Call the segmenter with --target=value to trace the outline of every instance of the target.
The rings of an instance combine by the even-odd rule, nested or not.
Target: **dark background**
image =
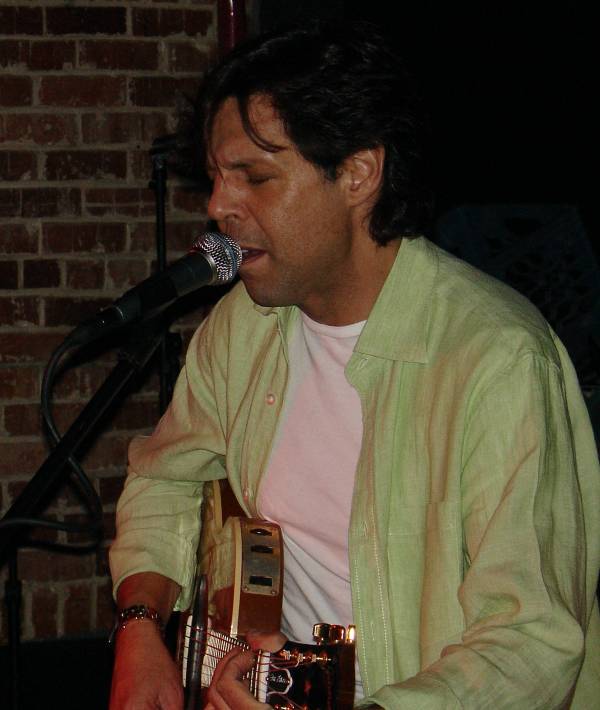
[[[481,3],[459,2],[360,2],[356,0],[310,0],[299,3],[288,0],[262,0],[258,14],[261,26],[269,28],[293,19],[312,16],[361,18],[379,25],[388,34],[419,80],[433,126],[434,179],[440,210],[449,204],[472,202],[549,202],[590,203],[596,196],[590,177],[596,168],[592,150],[596,123],[593,119],[594,88],[597,84],[592,56],[592,17],[584,3],[492,2]]]

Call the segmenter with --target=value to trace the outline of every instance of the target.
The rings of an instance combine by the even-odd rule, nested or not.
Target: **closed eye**
[[[258,175],[259,176],[251,175],[247,175],[246,179],[249,184],[254,185],[259,185],[264,183],[270,180],[271,178],[270,176],[266,176]]]

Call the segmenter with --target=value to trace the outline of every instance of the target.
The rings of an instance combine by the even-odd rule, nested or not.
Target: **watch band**
[[[109,643],[113,642],[118,632],[126,627],[129,623],[134,621],[149,620],[156,623],[160,631],[161,635],[164,635],[164,623],[159,613],[153,608],[143,604],[138,604],[127,607],[118,611],[115,623],[109,637]]]

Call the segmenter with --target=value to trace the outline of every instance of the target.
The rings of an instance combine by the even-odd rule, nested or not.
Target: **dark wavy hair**
[[[282,121],[287,134],[303,157],[321,169],[329,180],[335,180],[345,159],[360,150],[383,146],[385,150],[384,172],[381,189],[370,216],[369,229],[374,240],[383,246],[394,238],[415,236],[426,231],[431,213],[432,202],[419,138],[423,127],[419,100],[412,81],[399,57],[393,52],[375,28],[365,23],[315,23],[315,24],[264,35],[239,46],[207,75],[196,103],[196,129],[201,125],[203,144],[207,145],[215,118],[224,100],[233,97],[237,99],[244,127],[251,138],[264,149],[274,151],[279,148],[268,143],[260,136],[260,126],[252,125],[248,113],[249,99],[256,95],[267,96]]]

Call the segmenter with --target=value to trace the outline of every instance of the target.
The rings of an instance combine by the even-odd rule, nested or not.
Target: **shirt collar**
[[[431,306],[431,297],[438,268],[438,260],[432,245],[423,237],[403,240],[391,270],[377,299],[357,344],[355,350],[363,354],[394,360],[425,363],[428,359],[427,343]]]

